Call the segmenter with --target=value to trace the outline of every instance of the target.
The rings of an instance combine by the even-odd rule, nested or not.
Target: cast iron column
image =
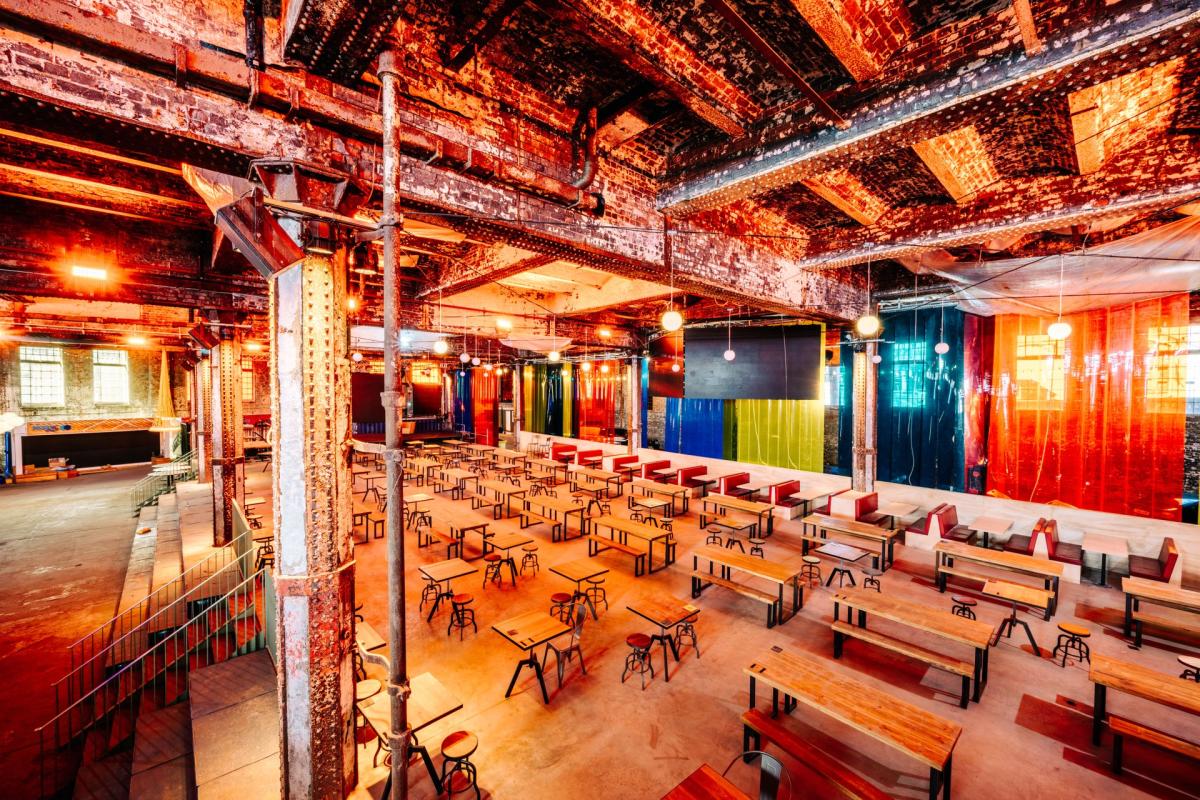
[[[353,718],[354,574],[351,533],[350,414],[350,379],[345,308],[345,249],[332,256],[311,253],[273,276],[270,282],[272,447],[279,665],[280,743],[283,797],[341,800],[357,783]]]
[[[211,351],[212,392],[216,394],[211,403],[211,451],[214,522],[214,545],[221,546],[232,541],[234,533],[233,502],[242,499],[244,475],[244,456],[240,338],[235,327],[222,326],[219,333],[220,341]]]
[[[641,445],[641,405],[642,399],[640,357],[635,355],[630,357],[629,362],[630,373],[628,391],[629,395],[628,400],[629,417],[627,427],[627,452],[631,455],[635,454]]]
[[[381,396],[385,417],[386,482],[388,487],[387,531],[390,668],[388,691],[391,705],[391,726],[388,742],[392,752],[392,798],[407,798],[408,745],[411,734],[406,711],[411,689],[407,672],[404,533],[403,528],[403,452],[401,438],[401,421],[403,412],[402,367],[399,355],[402,305],[399,262],[401,255],[398,239],[404,222],[399,207],[400,182],[399,117],[399,52],[388,49],[381,54],[379,60],[379,77],[382,83],[383,171],[383,212],[379,225],[383,233],[384,251],[384,390]]]
[[[877,343],[871,342],[857,347],[853,355],[853,438],[852,487],[855,491],[872,492],[876,475],[876,423],[877,409],[876,366],[872,360],[877,351]]]
[[[196,402],[196,418],[195,422],[196,446],[197,479],[201,484],[211,481],[211,431],[212,397],[211,393],[212,369],[210,359],[206,357],[199,360],[194,369],[193,386]]]

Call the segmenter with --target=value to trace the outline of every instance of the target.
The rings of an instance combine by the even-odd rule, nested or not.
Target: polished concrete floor
[[[1086,669],[1074,664],[1064,669],[1048,660],[1060,620],[1078,619],[1092,628],[1092,650],[1177,674],[1176,653],[1197,651],[1194,646],[1156,640],[1134,652],[1120,636],[1121,593],[1089,585],[1065,585],[1058,615],[1049,623],[1025,614],[1045,655],[1038,660],[1024,639],[1003,640],[992,652],[990,681],[980,703],[959,709],[957,678],[868,645],[850,642],[840,663],[831,660],[831,591],[823,588],[806,593],[804,610],[781,627],[766,629],[762,604],[714,587],[697,600],[700,656],[686,647],[665,682],[657,659],[655,678],[642,691],[636,679],[620,683],[628,633],[654,631],[625,605],[648,593],[689,598],[690,551],[703,540],[693,511],[676,522],[680,559],[671,569],[634,579],[629,558],[615,553],[597,556],[610,570],[606,584],[609,607],[585,626],[583,642],[587,673],[570,664],[560,689],[549,668],[550,704],[544,706],[531,671],[526,671],[509,700],[503,694],[521,653],[490,628],[494,623],[521,612],[549,607],[549,595],[572,587],[547,568],[558,562],[588,557],[584,540],[552,543],[545,525],[527,529],[539,546],[541,573],[520,577],[515,586],[481,588],[482,572],[456,581],[455,590],[474,594],[479,633],[446,637],[448,613],[439,611],[431,623],[417,609],[421,585],[416,566],[444,558],[444,547],[419,548],[408,543],[409,674],[431,671],[463,700],[463,710],[432,728],[421,738],[435,747],[445,733],[461,728],[475,732],[481,741],[475,760],[486,796],[530,800],[567,797],[656,798],[705,761],[722,771],[741,750],[740,716],[748,701],[748,680],[741,671],[760,653],[776,644],[818,654],[840,671],[963,725],[955,759],[952,791],[957,798],[1190,797],[1200,792],[1200,767],[1136,745],[1128,747],[1127,772],[1118,780],[1108,771],[1109,748],[1090,745],[1092,689]],[[927,793],[928,770],[909,758],[802,707],[793,713],[791,724],[896,797],[923,797]],[[898,565],[883,576],[883,592],[949,610],[950,600],[933,586],[933,554],[899,548]],[[387,620],[385,551],[382,539],[357,547],[357,587],[367,621],[384,633]],[[1200,719],[1113,693],[1109,708],[1200,741]],[[490,519],[467,502],[439,498],[432,505],[436,527]],[[800,524],[778,522],[766,549],[769,559],[799,560],[799,545],[788,541]],[[824,798],[836,794],[793,762],[788,764],[797,797]],[[369,767],[374,742],[364,747],[361,796],[380,794],[386,771]],[[412,770],[412,797],[434,797],[430,783],[421,768]],[[998,624],[1009,609],[981,600],[979,617]],[[748,791],[755,790],[755,775],[739,763],[730,774]],[[953,655],[954,647],[893,628],[897,634]],[[519,530],[515,521],[500,521],[492,529]]]
[[[33,730],[53,714],[54,705],[48,682],[69,670],[67,646],[114,614],[128,564],[135,523],[129,509],[128,489],[147,472],[145,468],[87,475],[71,480],[0,487],[0,710],[0,775],[5,776],[0,796],[17,798],[37,796],[37,741]]]

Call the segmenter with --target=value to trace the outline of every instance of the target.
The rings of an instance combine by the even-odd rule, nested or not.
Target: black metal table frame
[[[793,590],[792,597],[792,613],[784,618],[784,597],[785,583],[779,583],[777,600],[768,607],[767,620],[767,627],[772,628],[777,625],[781,625],[795,617],[803,607],[803,588],[797,576],[793,576],[790,582]],[[700,597],[703,590],[713,584],[704,582],[699,578],[692,576],[691,581],[691,596],[695,599]],[[721,563],[721,573],[716,576],[727,581],[731,581],[731,572],[733,568]],[[693,572],[699,571],[698,565],[699,555],[693,553]],[[709,573],[714,574],[713,566],[718,563],[709,559]]]
[[[664,625],[660,621],[650,618],[633,607],[628,607],[631,612],[641,617],[659,628],[659,633],[650,636],[651,644],[657,641],[661,644],[663,653],[663,669],[665,681],[670,682],[668,648],[678,664],[680,660],[678,649],[677,635],[673,635],[671,631],[685,623],[695,619],[700,614],[699,609],[669,625]]]

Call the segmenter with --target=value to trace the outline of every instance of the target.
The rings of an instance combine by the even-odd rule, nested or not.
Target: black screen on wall
[[[735,359],[727,362],[724,357],[727,346],[727,330],[715,328],[686,330],[684,340],[685,364],[684,397],[698,399],[818,399],[823,358],[823,343],[819,324],[733,329],[731,335]]]
[[[149,462],[153,456],[158,456],[160,448],[159,433],[145,431],[117,431],[115,432],[27,436],[22,438],[23,463],[27,466],[47,467],[49,459],[62,457],[78,468]]]

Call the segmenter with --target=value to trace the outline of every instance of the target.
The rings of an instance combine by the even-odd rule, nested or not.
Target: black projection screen
[[[821,325],[799,325],[732,329],[732,345],[737,357],[730,363],[722,356],[727,348],[727,331],[722,328],[690,329],[685,331],[684,343],[685,363],[684,396],[691,399],[786,399],[811,400],[820,398],[820,381],[824,350]]]

